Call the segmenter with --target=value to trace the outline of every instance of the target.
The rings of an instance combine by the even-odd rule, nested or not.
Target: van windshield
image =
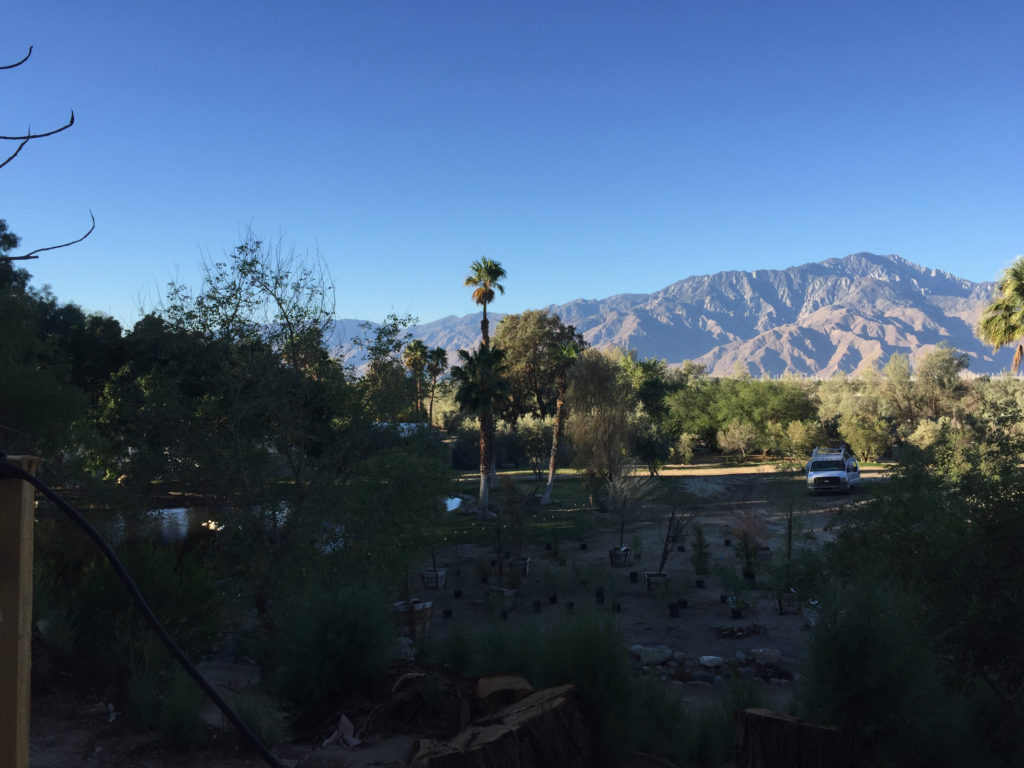
[[[842,471],[844,468],[844,462],[841,460],[820,460],[812,462],[811,467],[811,471]]]

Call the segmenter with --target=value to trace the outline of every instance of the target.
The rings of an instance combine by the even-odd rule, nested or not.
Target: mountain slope
[[[994,283],[978,283],[914,264],[896,255],[858,254],[779,270],[731,271],[686,278],[650,294],[622,294],[599,300],[582,300],[546,307],[579,329],[593,346],[636,349],[640,356],[663,359],[674,365],[690,359],[705,364],[713,375],[731,375],[739,364],[753,374],[776,376],[789,373],[812,376],[829,376],[885,361],[896,351],[916,358],[943,342],[968,353],[972,372],[993,374],[1008,368],[1012,353],[1005,350],[996,355],[974,337],[973,328],[992,296]],[[427,344],[454,350],[473,346],[479,339],[479,313],[460,317],[452,316],[418,326],[413,332]],[[493,315],[492,328],[501,315]]]

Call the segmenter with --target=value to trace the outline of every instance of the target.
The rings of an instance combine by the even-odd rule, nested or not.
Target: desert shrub
[[[697,444],[699,439],[697,435],[690,433],[683,433],[679,437],[673,449],[673,459],[681,464],[689,464],[692,462]]]
[[[120,556],[122,563],[149,606],[172,638],[189,658],[197,659],[210,650],[216,637],[219,615],[216,586],[212,572],[196,557],[188,555],[180,557],[174,550],[151,542],[143,542],[128,547]],[[80,653],[114,682],[123,683],[130,674],[129,661],[144,652],[144,648],[155,636],[107,560],[100,559],[86,572],[82,581],[67,593],[68,600],[74,602]],[[151,662],[169,670],[174,662],[169,652],[164,651]]]
[[[180,669],[172,674],[165,692],[161,699],[159,718],[159,731],[164,742],[177,748],[186,749],[200,745],[205,740],[206,730],[200,715],[204,699],[204,694],[193,679]]]
[[[900,766],[973,764],[959,747],[964,743],[963,712],[940,676],[939,660],[918,620],[915,600],[875,575],[862,575],[849,585],[835,586],[823,606],[812,634],[800,697],[802,717],[839,726],[850,739],[853,758],[866,765],[895,764]]]
[[[480,435],[479,428],[468,423],[459,425],[448,431],[453,439],[451,443],[452,457],[452,467],[457,470],[462,470],[466,471],[479,469],[480,461]]]
[[[706,539],[702,526],[698,524],[694,526],[693,551],[690,558],[695,570],[695,574],[699,576],[707,575],[709,567],[710,555],[710,547]]]
[[[585,712],[600,742],[599,751],[603,764],[615,765],[628,750],[642,749],[663,754],[687,754],[692,735],[679,703],[665,694],[665,688],[654,681],[638,679],[632,673],[618,626],[610,619],[585,612],[563,619],[546,631],[527,626],[511,630],[493,627],[477,631],[457,630],[429,647],[429,658],[448,664],[457,672],[472,677],[495,672],[516,672],[524,675],[537,688],[573,682],[579,690]]]
[[[261,694],[248,692],[243,695],[238,695],[231,697],[228,703],[248,729],[254,734],[261,743],[271,748],[284,741],[288,736],[288,731],[282,714],[273,704],[269,698]]]
[[[326,583],[317,578],[298,588],[293,596],[277,600],[271,610],[272,631],[260,651],[261,664],[273,689],[294,705],[299,721],[314,721],[328,714],[339,696],[350,691],[369,691],[383,679],[394,646],[396,633],[390,607],[384,595],[363,585]]]

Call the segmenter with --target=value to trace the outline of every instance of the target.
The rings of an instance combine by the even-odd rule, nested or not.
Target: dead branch
[[[14,136],[0,136],[0,140],[17,141],[24,141],[46,137],[54,135],[70,128],[74,123],[75,119],[73,109],[70,115],[69,121],[64,125],[56,129],[42,133],[32,133],[30,128],[27,134]]]
[[[79,243],[88,237],[95,230],[95,218],[90,210],[90,216],[92,223],[88,231],[80,237],[71,241],[57,245],[47,247],[39,248],[23,255],[17,256],[10,256],[0,257],[0,261],[15,261],[33,259],[38,258],[37,254],[44,252],[66,247]]]
[[[32,54],[33,46],[30,45],[27,54],[19,61],[15,63],[7,65],[0,65],[0,70],[7,69],[12,69],[17,67],[25,63]]]
[[[0,168],[2,168],[17,156],[24,147],[28,142],[30,140],[26,139],[20,143],[18,147],[13,154],[12,154],[0,164]]]

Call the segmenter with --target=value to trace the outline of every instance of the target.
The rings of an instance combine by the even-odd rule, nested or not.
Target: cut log
[[[532,686],[522,675],[510,674],[497,674],[480,677],[476,682],[476,695],[485,711],[491,713],[498,712],[511,704],[521,700],[535,691]]]
[[[796,718],[762,709],[747,709],[736,712],[736,768],[834,768],[845,765],[839,728],[819,725],[804,722]]]
[[[413,768],[588,768],[595,764],[596,753],[591,730],[582,713],[575,686],[567,685],[536,692],[496,713],[483,717],[454,737],[445,741],[423,740],[412,762]]]

